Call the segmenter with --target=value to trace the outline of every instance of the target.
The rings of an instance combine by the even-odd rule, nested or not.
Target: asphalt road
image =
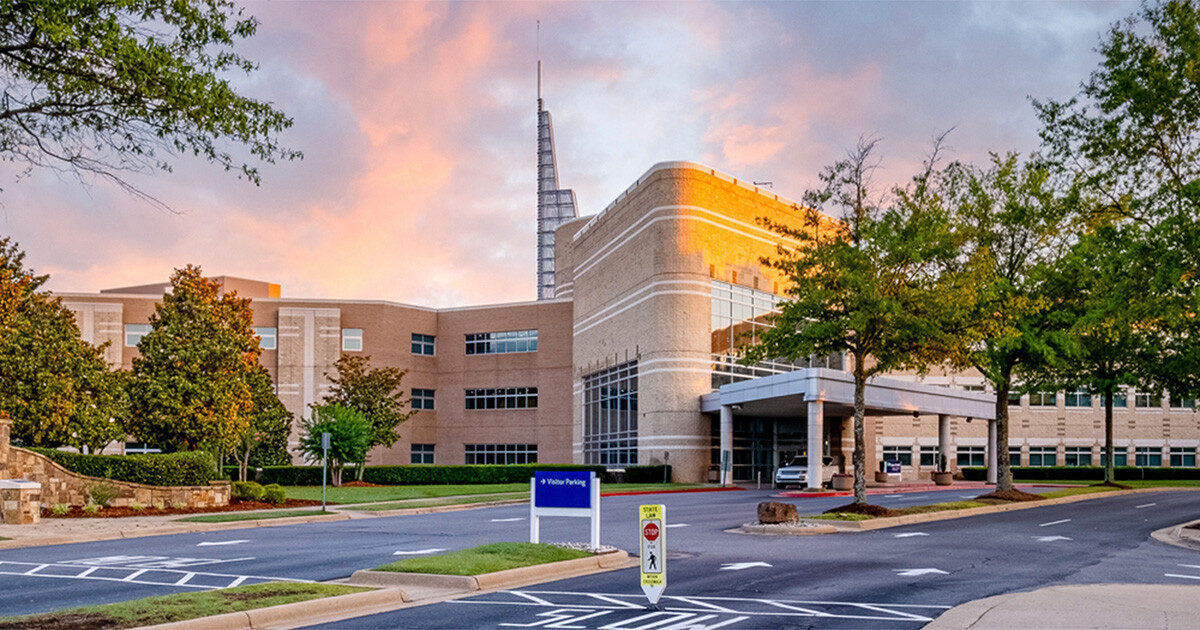
[[[1133,495],[856,534],[798,537],[751,536],[724,532],[754,519],[755,505],[774,493],[761,491],[609,497],[602,500],[602,543],[637,552],[637,504],[658,502],[667,505],[667,588],[662,611],[646,611],[636,570],[624,570],[547,584],[516,593],[498,593],[323,626],[333,628],[481,628],[512,624],[547,627],[677,630],[686,627],[918,627],[951,605],[995,594],[1056,584],[1107,582],[1200,584],[1200,554],[1150,540],[1151,531],[1200,517],[1200,492],[1173,492]],[[326,581],[410,555],[463,548],[489,542],[528,539],[528,506],[521,505],[424,515],[366,519],[0,551],[0,613],[20,614],[197,589],[278,579]],[[587,519],[553,518],[542,520],[542,541],[579,541],[587,539]],[[971,490],[953,490],[888,496],[872,495],[871,502],[896,507],[953,500],[971,495]],[[817,513],[847,499],[794,499],[802,513]]]

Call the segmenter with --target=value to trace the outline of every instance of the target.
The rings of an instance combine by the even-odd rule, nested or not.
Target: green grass
[[[18,629],[32,629],[44,627],[67,627],[87,621],[95,622],[85,627],[131,628],[175,622],[232,612],[236,612],[371,590],[366,588],[329,584],[275,582],[218,590],[194,592],[152,597],[118,603],[70,609],[48,613],[0,619],[0,627]]]
[[[381,566],[374,570],[380,571],[470,576],[516,568],[587,557],[591,554],[585,551],[568,549],[546,544],[526,543],[494,543],[434,556],[409,558]]]
[[[297,510],[266,512],[225,512],[175,519],[181,522],[193,522],[212,523],[257,520],[330,514],[334,512],[309,509],[304,510]]]
[[[982,499],[939,503],[894,509],[896,516],[900,516],[966,509],[1005,504],[1010,502],[996,499]],[[1039,495],[1049,499],[1054,498],[1099,493],[1112,491],[1118,489],[1113,487],[1087,486],[1066,488]],[[855,521],[870,520],[877,517],[854,513],[834,513],[809,516],[803,518],[818,520]]]
[[[1108,486],[1083,486],[1079,487],[1066,488],[1038,494],[1047,498],[1055,498],[1108,492],[1118,490],[1119,488]]]
[[[864,514],[850,513],[830,513],[826,514],[819,514],[800,517],[804,519],[817,520],[846,521],[860,521],[869,520],[875,517]]]
[[[1180,487],[1200,487],[1200,480],[1119,480],[1115,483],[1135,488]],[[1062,484],[1067,485],[1087,485],[1101,482],[1098,480],[1018,480],[1014,483],[1029,484],[1056,485]]]
[[[340,508],[345,510],[378,511],[435,507],[450,505],[459,505],[494,501],[513,500],[528,500],[528,492],[524,493],[515,493],[488,495],[474,495],[463,497],[449,497],[441,499],[419,500],[421,499],[397,502],[373,503],[362,505]]]
[[[390,502],[419,499],[435,499],[454,496],[513,494],[509,498],[528,498],[529,483],[515,483],[510,484],[428,485],[409,485],[397,486],[328,488],[327,502],[343,504]],[[601,487],[602,492],[639,492],[690,489],[707,487],[702,484],[673,484],[606,484]],[[321,486],[287,486],[285,490],[289,498],[315,500],[321,500]]]

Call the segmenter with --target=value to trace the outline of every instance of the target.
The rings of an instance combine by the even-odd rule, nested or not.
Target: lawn
[[[1116,483],[1134,488],[1179,487],[1200,487],[1200,480],[1118,480]],[[1029,484],[1057,485],[1062,484],[1087,485],[1101,482],[1097,480],[1016,480],[1014,483]]]
[[[510,569],[581,558],[591,556],[589,552],[545,544],[511,543],[495,543],[435,556],[408,558],[378,567],[376,571],[470,576]]]
[[[50,627],[57,628],[77,627],[98,628],[131,628],[175,622],[221,614],[255,609],[365,591],[369,589],[344,585],[282,582],[275,582],[208,591],[192,592],[146,598],[118,603],[77,608],[20,617],[7,617],[0,619],[0,627],[16,630],[33,630]]]
[[[180,522],[197,522],[212,523],[257,520],[330,514],[334,512],[309,509],[307,510],[295,510],[268,512],[226,512],[175,519]]]
[[[327,499],[330,503],[345,504],[402,501],[414,499],[434,499],[448,497],[483,495],[507,495],[487,500],[528,499],[529,483],[505,484],[433,485],[415,485],[364,487],[329,487]],[[701,484],[673,484],[606,484],[601,487],[602,493],[660,491],[690,489],[708,487]],[[288,498],[300,499],[321,500],[321,486],[287,486],[285,490]],[[449,503],[462,503],[453,501]]]

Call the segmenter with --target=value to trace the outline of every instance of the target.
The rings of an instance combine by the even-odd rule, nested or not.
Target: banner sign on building
[[[540,537],[540,516],[557,516],[590,518],[590,544],[593,549],[599,548],[600,512],[600,483],[593,472],[567,471],[536,471],[534,477],[530,479],[531,489],[530,512],[530,542],[537,543]]]
[[[652,604],[656,605],[666,587],[665,555],[666,551],[665,540],[665,506],[660,504],[639,506],[639,532],[641,565],[640,582],[643,591]]]

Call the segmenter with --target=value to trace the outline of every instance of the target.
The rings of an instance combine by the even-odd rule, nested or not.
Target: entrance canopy
[[[801,417],[807,414],[807,403],[823,402],[825,415],[852,415],[854,399],[853,376],[847,372],[822,368],[811,368],[723,385],[719,391],[701,397],[702,412],[718,413],[722,406],[732,407],[734,415],[751,415],[763,417]],[[994,395],[880,377],[868,379],[865,394],[866,414],[871,415],[933,414],[991,420],[995,418]]]

